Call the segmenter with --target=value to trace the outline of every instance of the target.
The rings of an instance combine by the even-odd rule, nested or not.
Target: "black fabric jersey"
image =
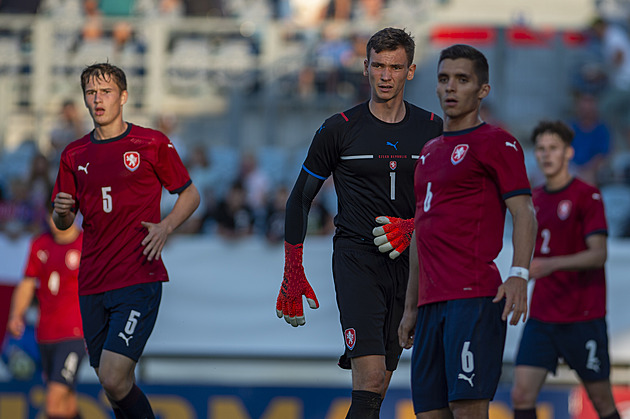
[[[406,114],[403,120],[397,123],[385,123],[371,114],[367,101],[346,111],[328,118],[316,132],[302,169],[322,181],[332,174],[338,199],[338,213],[335,219],[336,237],[347,237],[358,241],[373,240],[372,229],[376,226],[375,217],[382,215],[392,216],[408,219],[414,217],[415,198],[413,185],[415,164],[425,143],[442,134],[442,118],[430,112],[405,102]]]

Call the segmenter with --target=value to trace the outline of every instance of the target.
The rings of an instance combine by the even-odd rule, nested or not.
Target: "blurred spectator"
[[[221,236],[228,239],[236,239],[249,236],[253,233],[254,221],[254,214],[251,208],[247,205],[245,189],[240,181],[236,181],[229,189],[225,198],[219,202],[212,218],[216,221],[217,233]]]
[[[605,62],[609,83],[602,96],[601,103],[602,114],[608,119],[615,131],[619,132],[624,140],[621,145],[628,147],[630,140],[630,38],[623,27],[609,22],[602,18],[597,18],[592,24],[593,33],[601,42],[602,54]]]
[[[71,142],[80,138],[88,132],[89,128],[83,119],[82,114],[78,109],[76,103],[72,100],[65,100],[62,105],[58,121],[54,125],[50,133],[51,153],[51,163],[55,168],[58,164],[61,153],[65,147]]]
[[[284,239],[285,216],[286,212],[286,202],[289,195],[289,190],[285,185],[277,187],[267,207],[265,236],[268,241],[275,244],[283,243]]]
[[[308,217],[307,234],[314,235],[323,235],[332,234],[334,230],[333,218],[325,203],[325,194],[319,193],[312,202]]]
[[[40,232],[35,211],[29,200],[29,193],[26,181],[19,178],[13,178],[9,184],[9,194],[0,203],[0,232],[4,232],[7,236],[13,239],[17,238],[23,234],[36,234]]]
[[[166,114],[160,114],[157,118],[156,124],[157,128],[156,129],[164,133],[171,141],[181,158],[183,162],[187,162],[190,157],[189,155],[188,148],[186,143],[177,131],[178,125],[178,120],[176,115],[171,113]]]
[[[354,62],[354,49],[351,41],[346,36],[343,31],[343,26],[338,22],[328,22],[322,30],[322,38],[315,49],[315,69],[308,67],[304,71],[317,71],[315,79],[323,84],[322,90],[330,94],[336,94],[341,93],[340,88],[346,80],[346,74]]]
[[[214,214],[216,207],[215,185],[221,181],[220,174],[212,170],[212,166],[208,158],[208,154],[205,146],[199,144],[192,149],[189,159],[186,162],[186,166],[193,181],[199,191],[201,200],[198,208],[191,217],[199,221],[197,232],[204,232],[208,227],[204,225],[208,214]]]
[[[243,186],[245,193],[245,204],[253,211],[256,225],[260,231],[265,231],[263,226],[267,201],[271,188],[271,182],[269,177],[259,166],[257,158],[255,154],[251,152],[246,152],[242,155],[238,178]]]
[[[47,215],[53,187],[53,182],[51,179],[51,171],[49,162],[43,154],[39,153],[32,158],[30,172],[26,181],[26,188],[29,194],[28,201],[33,209],[35,219],[34,221],[40,224],[41,229],[47,228]]]
[[[610,152],[610,141],[611,141],[609,129],[605,122],[601,119],[598,110],[597,98],[593,95],[588,93],[577,93],[575,96],[575,117],[570,121],[570,125],[574,132],[573,145],[575,153],[571,163],[573,172],[587,182],[598,187],[598,175],[601,171],[607,165]]]

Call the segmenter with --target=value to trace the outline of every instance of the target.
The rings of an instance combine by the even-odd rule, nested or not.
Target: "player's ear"
[[[566,150],[565,153],[566,154],[565,156],[568,161],[572,160],[574,156],[575,152],[574,148],[570,145],[569,145]]]
[[[409,67],[407,75],[407,80],[412,80],[414,77],[416,68],[416,64],[412,64]]]
[[[489,84],[487,83],[485,83],[481,85],[478,96],[479,100],[483,99],[489,95],[491,89]]]
[[[368,59],[365,59],[364,61],[364,65],[363,74],[364,76],[368,76]]]
[[[121,99],[120,97],[121,103],[120,101],[121,106],[125,104],[126,104],[128,97],[128,92],[127,90],[123,90],[121,93]]]

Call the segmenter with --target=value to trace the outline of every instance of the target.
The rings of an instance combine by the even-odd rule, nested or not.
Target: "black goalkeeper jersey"
[[[373,239],[372,230],[376,225],[375,217],[385,215],[408,219],[414,217],[415,198],[414,193],[414,168],[424,144],[442,133],[442,120],[439,116],[406,102],[406,114],[403,120],[397,123],[386,123],[373,116],[369,110],[368,101],[328,118],[315,134],[302,169],[320,179],[325,179],[332,174],[338,199],[338,213],[335,218],[336,237],[346,237],[361,241],[367,240],[371,243]]]

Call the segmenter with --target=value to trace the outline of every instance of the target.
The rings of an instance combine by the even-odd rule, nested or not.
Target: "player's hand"
[[[168,236],[169,232],[166,226],[162,223],[156,224],[142,221],[141,225],[147,229],[148,233],[141,243],[144,248],[143,253],[147,258],[148,261],[159,260]]]
[[[413,346],[415,330],[417,319],[417,309],[413,310],[405,310],[399,326],[398,331],[399,343],[401,347],[405,349],[409,349]]]
[[[276,307],[276,313],[279,318],[284,317],[285,321],[295,327],[305,324],[305,318],[303,308],[303,301],[302,296],[305,296],[310,308],[316,310],[319,306],[317,298],[312,288],[306,278],[302,262],[303,251],[302,244],[292,245],[285,241],[285,260],[283,281],[277,298]]]
[[[509,277],[499,288],[493,302],[496,303],[505,297],[506,301],[505,307],[502,316],[502,320],[506,321],[509,314],[511,311],[512,315],[510,321],[510,325],[517,325],[522,316],[522,321],[525,322],[527,315],[527,281],[519,277]]]
[[[54,205],[54,210],[60,217],[64,217],[70,213],[72,209],[75,205],[75,201],[71,194],[63,192],[59,192],[55,197],[53,201]]]
[[[16,338],[21,338],[24,332],[25,328],[25,324],[23,318],[19,316],[10,316],[9,320],[7,324],[7,329],[12,336]]]
[[[384,253],[389,252],[389,257],[393,259],[397,258],[409,245],[414,229],[414,219],[403,219],[394,217],[380,216],[375,220],[384,226],[375,227],[372,232],[375,237],[374,244],[378,247],[380,252]]]

